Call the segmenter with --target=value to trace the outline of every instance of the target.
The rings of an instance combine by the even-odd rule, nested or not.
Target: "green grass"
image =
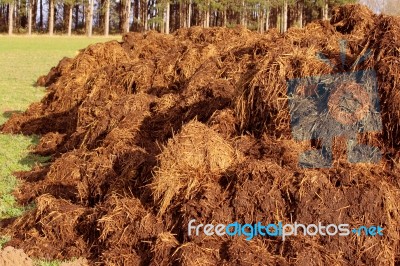
[[[11,193],[17,184],[17,179],[11,174],[16,171],[29,170],[37,163],[43,163],[50,158],[36,156],[29,153],[29,147],[37,143],[39,138],[36,136],[27,137],[19,135],[8,135],[0,134],[0,163],[2,166],[0,170],[0,219],[2,218],[13,217],[21,215],[24,209],[17,205],[14,198]]]
[[[58,266],[62,263],[59,261],[51,261],[39,260],[35,262],[35,265],[38,266]]]
[[[83,37],[71,37],[53,36],[55,37],[39,36],[28,37],[20,36],[10,37],[4,36],[0,36],[0,124],[5,122],[12,112],[17,111],[25,110],[29,104],[42,98],[44,94],[43,88],[35,88],[33,85],[39,76],[45,74],[65,56],[70,57],[76,55],[77,51],[92,43],[101,42],[121,37],[106,38],[100,37],[89,38]]]
[[[2,249],[3,245],[9,241],[10,239],[10,238],[5,236],[1,236],[0,239],[0,249]]]
[[[39,36],[26,37],[20,36],[0,36],[0,124],[2,124],[9,118],[12,113],[24,111],[33,102],[39,101],[45,95],[45,89],[34,87],[34,84],[38,77],[47,73],[51,67],[57,65],[58,61],[66,56],[71,57],[75,56],[78,50],[83,48],[92,43],[103,42],[113,39],[120,39],[120,37],[105,38],[101,37],[88,38],[84,37],[67,37],[57,36],[53,37]],[[27,170],[31,169],[35,164],[46,162],[49,158],[36,156],[29,154],[29,149],[38,142],[39,136],[32,136],[28,137],[19,135],[10,135],[0,134],[0,219],[19,216],[27,209],[17,205],[12,193],[18,183],[12,173],[16,171]],[[58,265],[57,261],[50,262],[44,261],[38,261],[38,265]],[[5,236],[0,236],[0,248],[9,239]]]

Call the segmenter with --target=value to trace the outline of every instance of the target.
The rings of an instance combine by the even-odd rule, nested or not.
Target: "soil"
[[[14,193],[21,204],[35,203],[37,207],[18,218],[1,224],[1,234],[9,234],[13,239],[6,245],[24,249],[28,256],[51,259],[87,258],[89,264],[124,265],[396,265],[400,263],[399,163],[400,127],[400,63],[400,38],[400,18],[374,14],[361,5],[348,5],[334,10],[331,21],[316,21],[301,29],[293,29],[282,35],[273,29],[262,35],[242,28],[181,29],[169,36],[154,32],[125,34],[122,42],[113,41],[89,46],[72,59],[64,59],[45,76],[39,78],[38,84],[47,86],[47,95],[38,103],[33,103],[25,113],[13,115],[0,129],[6,133],[41,134],[42,138],[34,153],[51,156],[51,163],[16,175],[23,181]],[[381,132],[367,132],[358,137],[361,143],[379,147],[383,158],[376,164],[347,162],[345,139],[338,137],[333,142],[334,160],[331,169],[307,169],[299,167],[298,160],[300,152],[319,146],[314,142],[293,140],[287,97],[287,81],[296,78],[359,70],[374,69],[377,74],[383,128]],[[199,223],[278,223],[348,223],[352,227],[378,225],[384,228],[384,236],[314,237],[300,235],[287,238],[259,237],[247,242],[243,237],[187,236],[187,225],[192,218]],[[341,64],[339,40],[347,40],[346,62]],[[335,70],[317,58],[316,53],[321,53],[340,69]],[[371,57],[361,60],[367,49],[371,50]]]
[[[16,249],[10,246],[6,246],[3,250],[0,250],[0,265],[5,266],[13,266],[17,265],[22,266],[32,266],[34,265],[32,259],[27,256],[22,249]]]

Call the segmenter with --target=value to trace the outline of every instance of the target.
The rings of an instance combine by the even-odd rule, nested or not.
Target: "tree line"
[[[93,33],[106,35],[134,31],[140,32],[150,30],[156,30],[160,32],[169,33],[183,27],[200,26],[206,27],[221,26],[231,27],[239,24],[252,30],[263,32],[274,27],[284,32],[290,27],[295,26],[301,28],[307,23],[315,19],[328,19],[332,8],[337,5],[356,2],[358,0],[0,0],[0,32],[33,34],[31,33],[47,33],[51,36],[55,33],[72,34],[85,34],[91,37]]]

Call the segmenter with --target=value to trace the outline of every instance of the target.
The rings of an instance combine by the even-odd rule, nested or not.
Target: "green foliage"
[[[10,237],[6,236],[0,236],[0,249],[2,249],[4,245],[5,244],[10,241]]]

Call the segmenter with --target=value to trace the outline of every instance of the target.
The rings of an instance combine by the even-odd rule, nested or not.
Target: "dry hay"
[[[346,34],[361,35],[365,35],[368,31],[374,27],[376,15],[370,10],[365,6],[356,4],[354,5],[349,5],[344,8],[337,7],[333,12],[331,20],[331,24],[335,27],[337,31]]]
[[[196,195],[197,191],[202,189],[211,179],[218,179],[219,175],[228,169],[234,163],[235,157],[234,150],[226,141],[213,131],[197,121],[193,121],[183,126],[181,132],[170,140],[159,157],[160,163],[159,168],[155,170],[154,180],[152,185],[155,195],[155,199],[161,201],[160,212],[162,214],[170,204],[173,198],[186,199]]]
[[[259,239],[255,239],[252,241],[246,241],[244,238],[234,237],[229,243],[226,251],[226,257],[229,258],[229,264],[245,266],[255,265],[254,264],[255,261],[261,265],[290,265],[285,259],[278,255],[275,255],[270,251],[272,247],[277,244],[272,241],[263,241]]]
[[[162,232],[157,236],[157,240],[153,246],[151,251],[154,255],[150,265],[169,265],[173,261],[171,258],[177,246],[179,246],[179,243],[176,238],[175,235],[169,232]]]
[[[31,256],[46,258],[86,257],[90,264],[132,265],[397,265],[400,261],[399,233],[400,153],[399,72],[399,46],[400,22],[398,18],[374,15],[361,5],[349,5],[335,10],[331,21],[316,21],[301,29],[291,29],[283,36],[274,29],[262,35],[240,28],[182,29],[168,36],[154,32],[126,34],[121,43],[111,42],[89,46],[72,59],[64,59],[37,83],[48,87],[48,92],[42,102],[33,104],[24,114],[16,114],[0,128],[5,133],[43,134],[35,153],[52,156],[51,163],[17,175],[23,180],[15,194],[22,204],[36,203],[37,207],[16,220],[2,221],[0,231],[13,236],[9,245],[22,248]],[[350,164],[347,159],[345,140],[342,136],[333,140],[334,161],[331,169],[303,169],[298,166],[299,153],[321,146],[318,141],[295,142],[292,135],[287,97],[287,81],[291,79],[353,71],[374,68],[377,73],[383,125],[383,133],[366,132],[358,137],[361,143],[378,146],[384,156],[378,164]],[[277,223],[347,223],[354,227],[362,225],[379,225],[385,228],[383,237],[350,236],[346,238],[293,236],[283,241],[279,238],[255,238],[249,242],[240,237],[188,236],[187,225],[192,218],[198,223]],[[339,41],[347,39],[346,62],[342,65]],[[336,68],[317,58],[321,52]],[[370,49],[371,57],[361,58]],[[305,89],[303,95],[311,93]]]
[[[55,153],[62,147],[59,146],[63,144],[65,140],[64,141],[65,134],[61,134],[57,132],[49,132],[41,137],[39,144],[35,147],[35,153],[39,155],[45,156],[54,154]]]
[[[55,198],[49,195],[42,195],[35,200],[36,206],[34,210],[28,212],[24,217],[19,218],[13,223],[10,233],[12,240],[7,244],[12,245],[17,245],[26,250],[27,255],[35,257],[40,256],[48,259],[51,258],[62,259],[66,257],[72,258],[73,257],[87,256],[85,248],[85,240],[80,236],[76,230],[80,225],[82,218],[88,214],[86,209],[81,206],[75,205],[65,200]],[[42,250],[46,250],[46,256],[40,255]],[[20,241],[23,237],[24,241]]]
[[[97,248],[101,258],[107,265],[135,265],[141,262],[146,264],[150,261],[153,254],[148,251],[153,247],[150,244],[157,236],[163,232],[163,223],[153,215],[147,211],[145,209],[138,199],[134,198],[121,198],[116,195],[111,195],[111,197],[104,202],[104,204],[98,207],[100,212],[104,212],[104,216],[97,220],[97,227],[99,231],[99,243]]]

